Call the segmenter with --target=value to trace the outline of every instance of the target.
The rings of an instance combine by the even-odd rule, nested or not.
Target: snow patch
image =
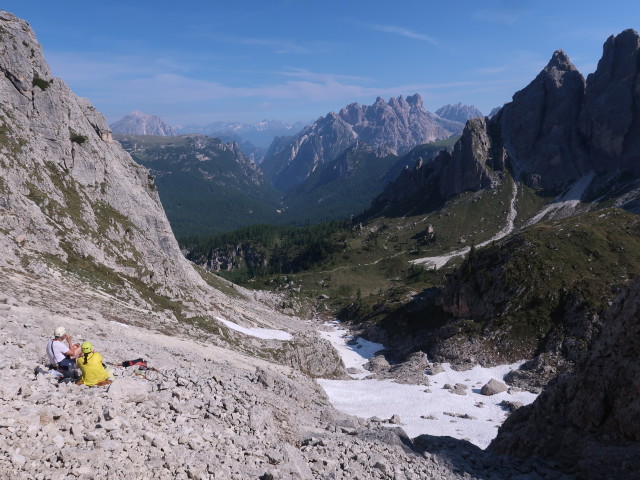
[[[555,201],[544,208],[534,217],[527,223],[528,226],[537,223],[550,213],[555,213],[559,216],[568,216],[572,214],[580,203],[585,192],[591,183],[595,176],[595,172],[590,172],[574,182],[574,183],[567,192],[555,199]]]
[[[130,325],[125,324],[120,322],[111,320],[109,323],[116,325],[120,327],[127,328],[131,328]]]
[[[525,391],[510,393],[504,392],[491,396],[480,395],[480,388],[493,378],[501,382],[505,374],[519,367],[519,363],[488,368],[476,367],[466,371],[454,371],[449,364],[443,364],[444,371],[429,378],[431,386],[398,384],[390,380],[355,379],[351,380],[317,380],[327,394],[333,406],[343,412],[363,418],[375,416],[387,420],[396,413],[401,417],[401,426],[411,438],[424,434],[439,436],[448,436],[469,441],[481,448],[486,448],[497,433],[499,427],[509,413],[499,404],[505,400],[526,405],[532,403],[538,395]],[[321,332],[322,336],[332,342],[342,357],[346,366],[357,366],[356,360],[360,362],[361,369],[367,355],[372,355],[373,347],[368,351],[361,349],[364,353],[359,360],[355,356],[359,349],[345,343],[351,338],[339,329],[334,332]],[[443,387],[447,385],[463,384],[467,386],[466,395],[458,395]],[[381,344],[370,344],[380,348]]]
[[[331,342],[334,347],[339,353],[347,369],[352,368],[360,371],[362,373],[349,374],[353,378],[364,378],[370,374],[364,367],[368,360],[373,357],[375,353],[384,348],[382,344],[371,342],[361,338],[355,338],[347,333],[347,331],[336,328],[339,322],[327,322],[325,325],[332,327],[330,331],[320,331],[320,336]]]
[[[280,330],[259,328],[249,328],[243,327],[233,322],[224,319],[220,317],[215,317],[215,319],[227,326],[227,327],[247,335],[263,339],[288,340],[292,340],[292,335],[286,332]]]

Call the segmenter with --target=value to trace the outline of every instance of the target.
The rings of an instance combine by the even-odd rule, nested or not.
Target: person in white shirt
[[[75,359],[79,356],[80,350],[80,344],[73,344],[70,336],[66,333],[65,328],[60,326],[54,330],[54,338],[47,343],[46,351],[49,362],[52,366],[62,372],[65,377],[74,376],[76,364]]]

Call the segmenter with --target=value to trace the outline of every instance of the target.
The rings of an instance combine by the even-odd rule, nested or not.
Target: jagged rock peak
[[[141,135],[172,136],[176,136],[177,134],[174,128],[161,118],[155,115],[149,115],[137,110],[135,110],[126,115],[121,119],[110,125],[113,133],[118,134]]]
[[[556,69],[562,71],[577,71],[576,67],[573,64],[566,53],[560,49],[555,51],[551,59],[543,71],[550,71]]]
[[[422,108],[423,106],[423,101],[421,97],[418,93],[415,94],[407,97],[406,100],[408,104],[418,108]]]
[[[280,190],[289,191],[301,183],[321,164],[335,160],[339,156],[350,146],[359,139],[369,144],[377,151],[386,151],[402,155],[417,145],[447,138],[462,131],[464,124],[442,118],[424,109],[420,96],[416,94],[406,99],[402,96],[390,99],[388,103],[380,97],[370,106],[353,103],[341,109],[338,114],[332,112],[320,118],[312,125],[306,128],[296,136],[284,141],[274,142],[261,165],[265,173]]]

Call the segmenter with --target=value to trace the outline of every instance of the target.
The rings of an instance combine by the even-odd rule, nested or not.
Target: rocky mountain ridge
[[[460,442],[422,436],[412,442],[400,429],[381,428],[381,419],[357,419],[337,413],[305,373],[340,377],[343,373],[337,356],[304,321],[274,311],[278,296],[244,290],[198,272],[182,258],[159,202],[152,177],[114,142],[104,119],[87,102],[74,96],[61,80],[52,78],[28,24],[5,12],[0,12],[1,125],[0,130],[0,269],[0,323],[6,335],[0,363],[5,381],[0,388],[0,470],[4,475],[32,477],[103,476],[110,478],[133,476],[160,478],[442,478],[568,478],[543,464],[499,458]],[[566,449],[585,432],[589,435],[568,464],[584,470],[590,465],[578,463],[592,451],[583,446],[595,437],[606,447],[625,448],[621,455],[605,456],[611,476],[637,471],[625,454],[636,453],[635,422],[625,423],[627,416],[636,414],[633,392],[637,387],[637,352],[636,303],[623,300],[625,308],[614,309],[612,318],[624,320],[605,331],[600,348],[590,358],[595,366],[549,405],[557,424],[533,426],[528,419],[520,432],[558,435],[556,426],[568,418],[563,410],[567,398],[578,414],[587,410],[586,418],[569,418]],[[91,339],[119,360],[145,355],[156,362],[158,371],[132,373],[120,370],[110,389],[77,390],[75,385],[57,382],[40,361],[38,348],[60,322],[79,333],[74,338]],[[291,332],[292,342],[249,338],[226,327],[215,316],[229,318],[245,326],[262,325]],[[451,156],[495,151],[482,132],[487,122],[477,121]],[[533,447],[505,435],[505,451],[525,456]],[[533,450],[547,456],[557,455],[553,439],[543,438],[547,445]],[[454,189],[469,181],[464,171],[453,169],[458,175]],[[606,375],[618,363],[624,376]],[[631,289],[627,299],[638,298]]]
[[[388,103],[379,97],[373,105],[369,106],[354,103],[340,110],[337,114],[332,112],[319,119],[292,138],[276,139],[269,149],[262,165],[264,172],[272,181],[276,187],[284,191],[289,191],[304,182],[306,178],[321,165],[334,160],[357,141],[365,142],[375,149],[383,147],[398,155],[402,155],[417,145],[443,139],[462,131],[462,124],[441,118],[425,109],[421,97],[416,94],[405,98],[391,98]]]
[[[62,81],[52,77],[36,38],[27,23],[6,12],[0,13],[0,69],[5,73],[0,79],[0,170],[0,267],[9,279],[13,272],[39,279],[84,279],[91,288],[100,290],[117,301],[125,302],[142,311],[161,312],[156,321],[147,324],[148,328],[162,328],[165,321],[177,329],[193,324],[208,328],[207,318],[217,312],[237,321],[261,324],[266,321],[288,322],[288,317],[270,311],[266,305],[238,291],[235,300],[223,292],[228,286],[202,275],[183,256],[161,205],[153,177],[146,168],[134,162],[113,137],[103,116],[84,99],[76,97]],[[301,339],[301,346],[309,341]]]
[[[415,196],[443,195],[446,199],[465,190],[487,189],[489,178],[502,169],[509,168],[514,178],[539,191],[559,193],[581,178],[595,172],[590,186],[583,193],[584,199],[615,196],[625,189],[629,190],[640,173],[636,161],[640,146],[634,133],[640,124],[640,111],[636,108],[638,59],[640,55],[640,41],[637,31],[628,30],[609,38],[604,45],[602,57],[595,72],[585,80],[562,50],[556,51],[548,64],[530,84],[520,91],[495,115],[482,121],[472,121],[465,129],[461,142],[476,138],[475,147],[453,158],[445,156],[406,172],[380,196],[378,209]],[[621,205],[628,204],[628,208],[635,209],[634,197],[627,196]],[[624,174],[634,177],[624,185]],[[451,170],[458,170],[458,175],[451,175]],[[465,178],[460,177],[460,172],[465,172]]]
[[[161,118],[155,115],[149,115],[139,111],[133,111],[109,126],[114,134],[143,135],[168,136],[177,136],[176,130]]]
[[[482,112],[472,105],[464,105],[460,102],[454,105],[448,104],[436,110],[435,114],[443,118],[465,124],[466,121],[474,118],[483,117]]]
[[[202,281],[183,260],[147,171],[132,161],[113,138],[105,119],[84,99],[76,97],[61,80],[53,78],[35,37],[29,28],[10,14],[4,13],[1,18],[3,48],[0,52],[0,67],[4,73],[0,81],[2,134],[0,163],[3,173],[0,185],[2,266],[31,264],[34,271],[47,271],[46,258],[59,258],[63,261],[89,259],[121,275],[139,278],[141,282],[163,292],[178,295],[179,284],[202,285]],[[35,261],[35,254],[39,254],[43,260]]]
[[[257,165],[242,153],[237,142],[225,143],[219,139],[197,134],[176,137],[124,136],[117,135],[116,138],[138,163],[150,169],[166,212],[176,236],[181,237],[198,234],[207,235],[240,228],[250,224],[277,221],[278,217],[277,211],[280,207],[279,195],[266,179]]]

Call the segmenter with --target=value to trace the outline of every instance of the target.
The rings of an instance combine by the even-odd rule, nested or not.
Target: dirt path
[[[507,217],[507,221],[505,226],[491,238],[477,245],[477,247],[482,247],[503,238],[509,234],[514,230],[514,223],[517,215],[516,204],[518,190],[518,186],[516,182],[513,182],[513,194],[510,203],[510,208]],[[452,259],[466,255],[470,251],[470,247],[466,247],[441,256],[425,257],[411,261],[409,262],[415,265],[422,265],[429,269],[431,267],[437,270],[447,264]]]

